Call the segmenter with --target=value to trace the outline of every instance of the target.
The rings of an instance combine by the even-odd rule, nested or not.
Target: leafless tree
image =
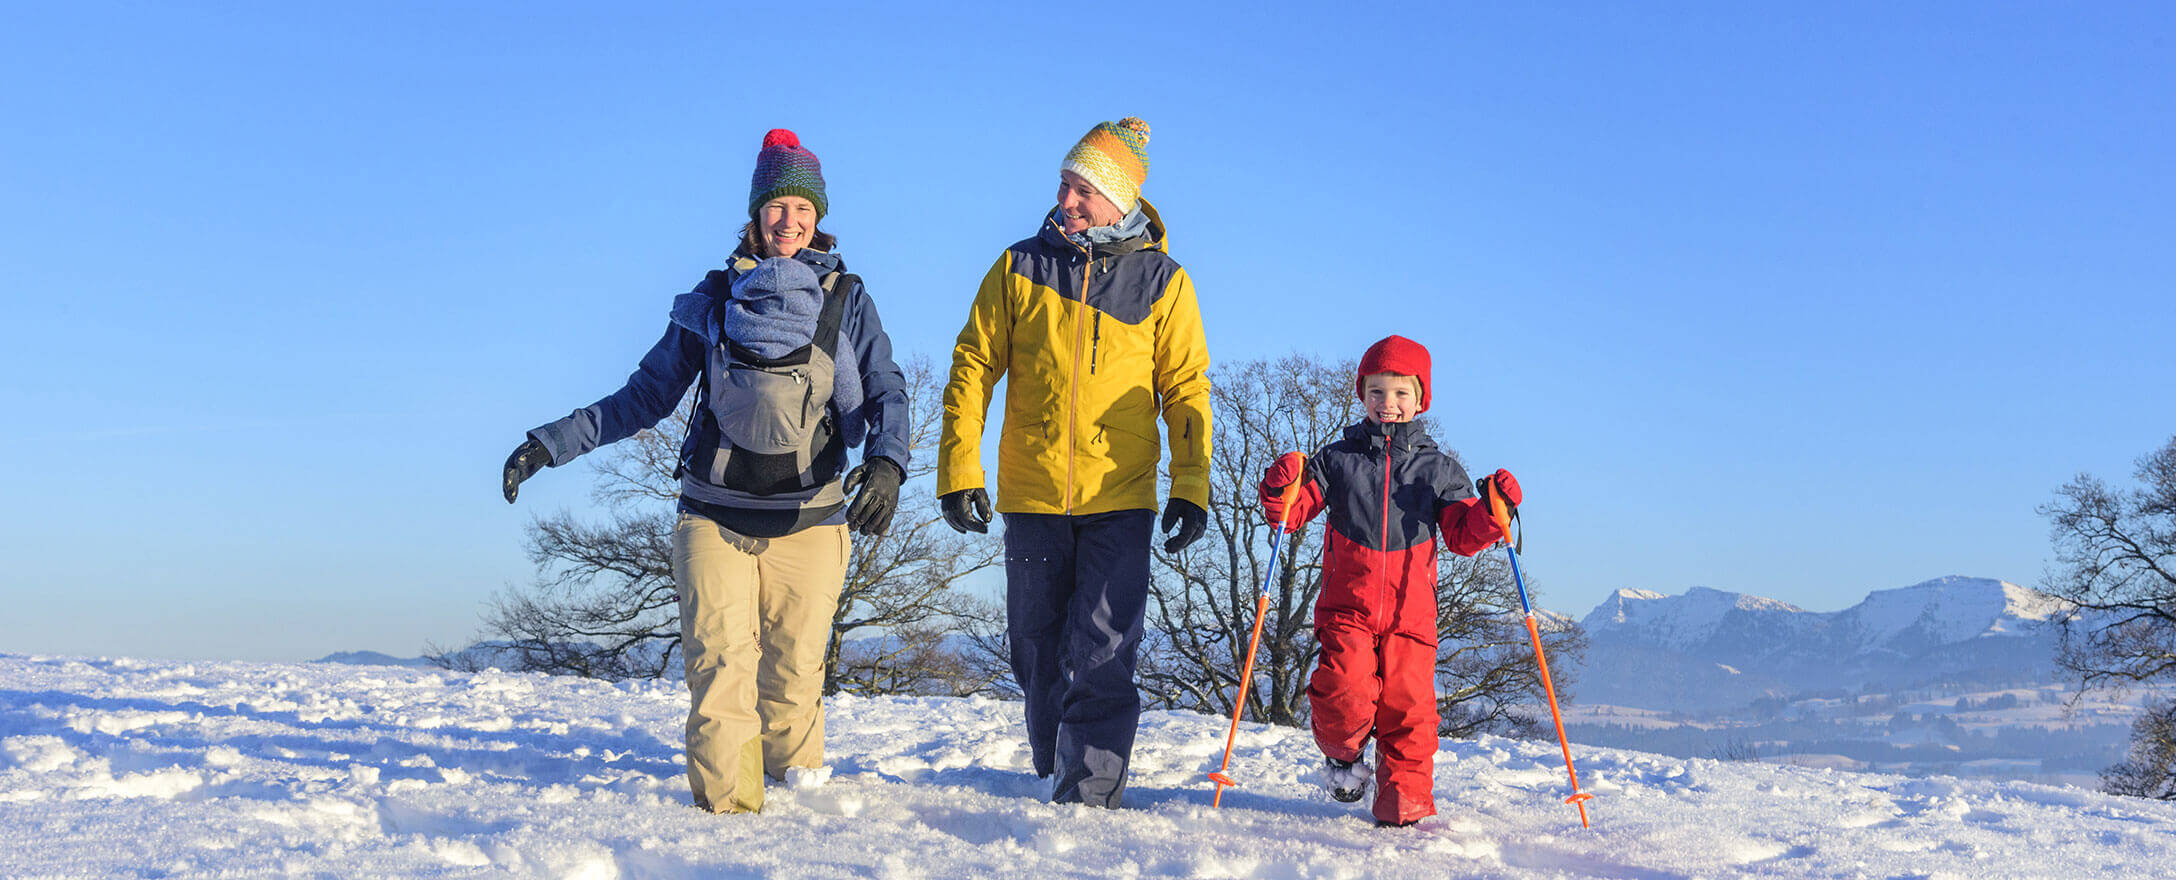
[[[2081,691],[2176,681],[2176,436],[2165,445],[2135,462],[2139,488],[2115,490],[2091,475],[2081,474],[2056,491],[2057,500],[2038,509],[2051,520],[2057,565],[2044,580],[2044,590],[2067,603],[2057,663],[2078,676]],[[2168,758],[2151,759],[2155,748],[2166,750],[2167,722],[2154,727],[2151,712],[2134,729],[2132,759],[2109,770],[2121,773],[2120,794],[2165,789],[2176,784]],[[2157,782],[2140,774],[2161,773]],[[2158,746],[2151,737],[2165,737]]]
[[[1489,550],[1468,559],[1445,553],[1439,560],[1437,689],[1442,735],[1464,737],[1485,733],[1530,738],[1554,732],[1538,722],[1545,695],[1512,573],[1501,550]],[[1536,611],[1537,625],[1559,700],[1569,700],[1572,674],[1583,657],[1586,642],[1583,631],[1570,618]]]
[[[1272,526],[1264,522],[1255,490],[1263,472],[1282,452],[1314,450],[1337,438],[1343,426],[1358,418],[1358,401],[1351,392],[1352,363],[1334,364],[1297,353],[1277,360],[1248,362],[1216,369],[1211,377],[1212,443],[1208,533],[1177,557],[1157,552],[1148,627],[1139,679],[1145,698],[1153,705],[1224,715],[1231,714],[1262,584],[1267,571]],[[1322,543],[1317,525],[1308,525],[1283,538],[1279,574],[1271,592],[1245,717],[1294,726],[1305,716],[1305,678],[1319,650],[1311,626],[1313,605],[1320,591]]]
[[[2158,700],[2149,704],[2143,714],[2133,722],[2127,759],[2103,770],[2100,774],[2104,791],[2114,794],[2163,800],[2176,800],[2176,700]]]
[[[1218,367],[1212,378],[1213,445],[1209,531],[1202,541],[1177,556],[1157,553],[1150,616],[1139,678],[1149,704],[1226,715],[1231,714],[1268,558],[1272,528],[1262,518],[1255,488],[1268,465],[1282,452],[1319,450],[1362,416],[1352,385],[1356,364],[1296,355]],[[1466,558],[1444,553],[1439,556],[1438,604],[1441,641],[1437,672],[1445,734],[1463,736],[1480,732],[1533,733],[1528,709],[1542,698],[1513,583],[1501,556]],[[1313,607],[1321,591],[1323,542],[1319,518],[1283,540],[1280,570],[1271,588],[1244,718],[1297,726],[1307,717],[1305,683],[1319,652],[1312,628]],[[1543,632],[1560,690],[1566,686],[1583,642],[1575,623],[1553,618]]]
[[[615,512],[609,524],[588,525],[563,512],[531,523],[527,544],[540,575],[530,587],[499,594],[486,611],[478,646],[462,651],[433,650],[432,659],[454,668],[487,664],[598,678],[659,677],[676,668],[679,661],[678,599],[672,579],[671,550],[678,486],[674,473],[693,404],[691,394],[668,421],[615,445],[593,466],[598,478],[591,497]],[[985,647],[953,631],[987,632],[998,611],[960,588],[967,577],[997,563],[998,544],[985,536],[959,536],[944,527],[925,477],[933,471],[943,383],[926,358],[915,357],[903,365],[910,402],[909,444],[914,458],[889,535],[855,537],[827,648],[825,692],[963,694],[990,691],[993,674]]]

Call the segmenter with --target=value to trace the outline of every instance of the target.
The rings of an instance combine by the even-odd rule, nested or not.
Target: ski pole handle
[[[1502,540],[1508,546],[1511,542],[1513,512],[1515,508],[1511,508],[1502,496],[1501,491],[1491,485],[1486,495],[1490,516],[1499,526],[1503,536]]]
[[[1289,531],[1289,526],[1293,501],[1297,499],[1301,482],[1306,478],[1306,469],[1307,459],[1304,453],[1292,453],[1298,458],[1300,465],[1298,472],[1294,477],[1283,489],[1280,496],[1280,514],[1275,524],[1280,532]]]

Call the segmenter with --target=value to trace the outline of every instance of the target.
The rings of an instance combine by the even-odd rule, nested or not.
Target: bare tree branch
[[[2057,662],[2078,677],[2080,694],[2096,688],[2118,689],[2176,679],[2176,436],[2164,446],[2136,461],[2138,488],[2118,491],[2083,473],[2056,491],[2056,500],[2037,509],[2049,519],[2058,565],[2043,579],[2043,590],[2066,602]],[[2176,761],[2171,759],[2172,706],[2165,702],[2154,705],[2134,726],[2130,759],[2103,772],[2104,791],[2168,799],[2176,788]]]

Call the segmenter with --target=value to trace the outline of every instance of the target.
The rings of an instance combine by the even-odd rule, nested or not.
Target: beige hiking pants
[[[753,538],[736,534],[701,516],[682,512],[674,531],[673,572],[679,594],[683,656],[692,705],[686,723],[687,772],[695,805],[718,812],[754,812],[763,805],[763,776],[783,779],[788,767],[820,767],[823,759],[823,660],[850,553],[849,536],[844,525],[817,526],[780,538]]]

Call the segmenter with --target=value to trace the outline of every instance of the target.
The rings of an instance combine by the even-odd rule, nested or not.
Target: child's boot
[[[1323,772],[1323,780],[1334,800],[1346,803],[1353,803],[1362,799],[1372,775],[1372,768],[1363,760],[1347,761],[1326,757]]]

